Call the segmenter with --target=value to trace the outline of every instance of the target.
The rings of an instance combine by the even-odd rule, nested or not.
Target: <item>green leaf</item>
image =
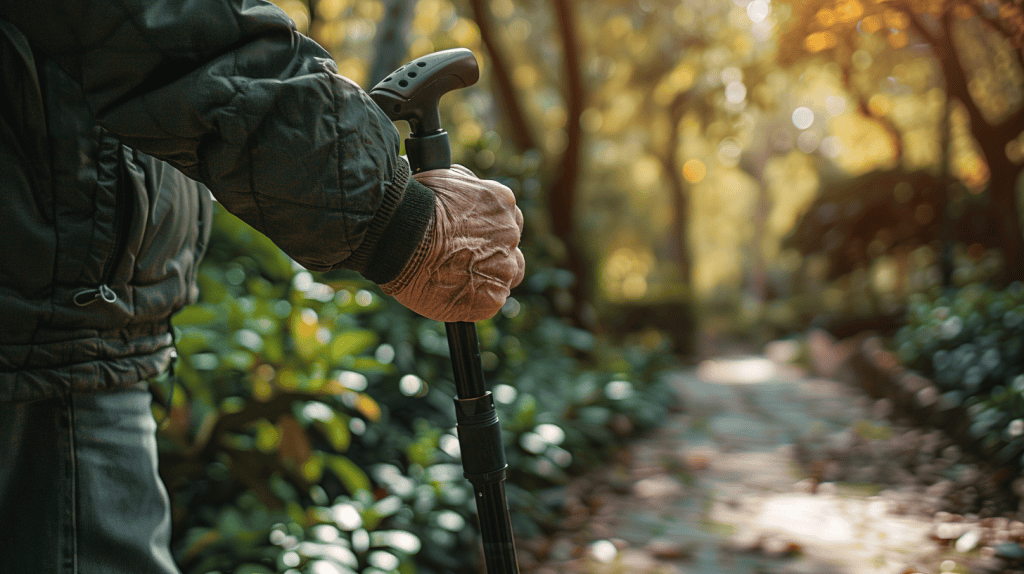
[[[511,423],[509,426],[511,430],[521,431],[533,428],[536,419],[537,407],[537,401],[533,395],[526,393],[522,393],[516,406]]]
[[[348,458],[342,455],[329,455],[327,461],[328,467],[333,471],[349,492],[354,496],[360,492],[369,492],[371,488],[371,484],[369,479],[365,472],[357,465]]]
[[[209,327],[217,322],[218,313],[214,308],[203,305],[192,305],[184,308],[174,316],[173,324],[177,327],[194,326]]]
[[[348,417],[344,417],[337,413],[328,420],[316,420],[313,424],[322,431],[336,452],[343,452],[347,451],[351,443],[351,433],[348,426]]]
[[[355,330],[342,333],[335,336],[331,343],[331,356],[334,361],[339,361],[346,357],[360,354],[373,346],[377,345],[378,337],[374,332],[366,330]]]

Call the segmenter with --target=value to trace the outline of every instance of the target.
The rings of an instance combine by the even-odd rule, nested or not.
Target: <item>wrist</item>
[[[366,254],[367,262],[364,268],[358,270],[364,277],[378,284],[384,284],[392,282],[399,278],[409,266],[410,262],[423,250],[423,246],[430,238],[428,231],[433,226],[436,199],[432,190],[410,178],[399,203],[382,229],[377,239]]]
[[[379,284],[384,294],[393,295],[402,291],[412,280],[419,272],[427,257],[433,247],[435,240],[434,228],[436,224],[436,216],[432,216],[429,221],[422,240],[398,276],[393,280]]]

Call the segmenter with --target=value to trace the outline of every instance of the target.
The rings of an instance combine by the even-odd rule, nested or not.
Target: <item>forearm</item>
[[[432,210],[406,201],[408,170],[398,155],[398,134],[391,123],[359,87],[338,75],[328,53],[297,31],[284,13],[267,3],[214,1],[196,3],[84,0],[73,2],[5,2],[2,15],[25,32],[35,47],[53,59],[80,83],[97,123],[134,148],[164,160],[208,186],[224,207],[269,237],[297,261],[312,269],[347,267],[363,271],[372,263],[374,244],[397,214],[414,229],[424,229]]]

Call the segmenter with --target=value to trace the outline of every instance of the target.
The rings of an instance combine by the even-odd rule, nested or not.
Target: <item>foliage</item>
[[[1024,106],[1019,95],[1024,81],[1024,53],[1021,49],[1024,19],[1019,2],[959,0],[936,2],[917,0],[895,0],[887,2],[862,2],[858,0],[816,0],[786,3],[787,25],[780,37],[779,63],[784,64],[825,56],[837,70],[859,113],[889,135],[892,159],[909,167],[937,166],[955,176],[975,193],[987,188],[997,216],[993,230],[1004,253],[1004,282],[1024,280],[1024,239],[1021,228],[1017,182],[1024,153],[1020,145],[1021,127],[1024,123]],[[920,145],[923,137],[939,142],[939,146]]]
[[[181,360],[169,383],[175,387],[161,436],[161,471],[173,496],[174,552],[185,573],[225,572],[475,572],[477,540],[472,492],[462,476],[451,399],[454,393],[443,325],[416,316],[352,272],[313,274],[298,268],[266,239],[218,207],[210,248],[199,271],[200,300],[177,315],[174,321]],[[550,315],[553,301],[566,298],[573,276],[553,266],[542,236],[523,238],[530,266],[528,276],[496,318],[478,323],[483,365],[498,404],[510,473],[507,489],[517,534],[531,535],[553,515],[536,494],[605,459],[623,437],[657,424],[673,396],[655,375],[668,357],[660,347],[615,349],[588,331],[572,327]],[[535,164],[517,157],[497,166],[479,164],[476,158],[493,158],[497,142],[477,144],[463,162],[484,175],[500,178],[518,193],[528,221],[540,216],[541,206],[532,192]]]
[[[907,325],[898,332],[894,340],[899,356],[905,364],[932,379],[944,393],[943,400],[951,404],[967,406],[971,420],[970,435],[997,445],[999,440],[1011,440],[1024,436],[1024,308],[1024,285],[1014,283],[1004,290],[996,290],[977,284],[933,297],[915,296],[910,306]]]

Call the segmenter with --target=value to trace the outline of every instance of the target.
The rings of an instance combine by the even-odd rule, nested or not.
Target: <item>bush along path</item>
[[[225,212],[217,208],[210,247],[199,271],[200,299],[173,319],[180,358],[173,374],[155,382],[162,474],[172,501],[172,551],[182,572],[193,574],[475,574],[480,564],[473,493],[463,476],[452,402],[451,361],[443,324],[418,317],[356,275],[343,272],[315,274],[299,269],[268,240]],[[534,493],[561,484],[607,460],[612,448],[661,422],[675,394],[659,376],[670,356],[665,346],[611,348],[589,331],[566,325],[550,307],[551,301],[565,299],[573,278],[566,271],[537,264],[496,317],[477,324],[484,372],[498,408],[510,471],[506,485],[516,532],[531,537],[553,518]]]
[[[675,373],[671,379],[686,408],[668,418],[657,432],[623,449],[614,462],[547,493],[545,498],[564,517],[554,533],[519,542],[525,573],[700,573],[929,574],[945,572],[1024,572],[1024,523],[1016,518],[1016,502],[980,464],[939,430],[899,423],[889,400],[872,398],[854,385],[805,375],[800,369],[760,356],[703,361],[696,369]],[[816,361],[837,364],[844,358],[836,346],[818,344]],[[771,345],[769,356],[786,356],[795,346]]]

